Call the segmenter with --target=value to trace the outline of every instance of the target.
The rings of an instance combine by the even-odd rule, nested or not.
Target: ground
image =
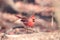
[[[25,34],[13,35],[6,35],[6,37],[2,39],[5,40],[59,40],[60,38],[60,32],[56,31],[54,32],[42,32],[29,34]],[[0,38],[0,40],[1,40],[1,39]]]

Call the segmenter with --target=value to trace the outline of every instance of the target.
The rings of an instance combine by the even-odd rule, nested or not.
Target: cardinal
[[[36,17],[32,16],[28,19],[27,26],[32,27],[34,26],[35,18]]]
[[[24,24],[25,26],[29,27],[33,27],[34,25],[35,20],[35,16],[32,16],[28,18],[24,17],[22,17],[16,16],[21,19],[21,20]]]

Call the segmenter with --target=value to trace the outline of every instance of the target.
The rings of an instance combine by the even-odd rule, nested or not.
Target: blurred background
[[[14,34],[20,34],[25,33],[29,33],[42,32],[50,32],[57,31],[59,27],[57,26],[57,22],[54,16],[55,12],[55,10],[54,5],[52,0],[13,0],[9,1],[11,0],[7,0],[3,1],[5,0],[0,0],[0,33]]]

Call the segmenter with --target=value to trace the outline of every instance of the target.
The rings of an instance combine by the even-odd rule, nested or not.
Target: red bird
[[[34,25],[35,16],[31,16],[30,18],[21,17],[17,16],[18,18],[23,19],[21,21],[23,22],[25,26],[29,27],[33,27]]]
[[[34,22],[35,18],[36,17],[32,16],[28,19],[27,26],[32,27],[34,26]]]

